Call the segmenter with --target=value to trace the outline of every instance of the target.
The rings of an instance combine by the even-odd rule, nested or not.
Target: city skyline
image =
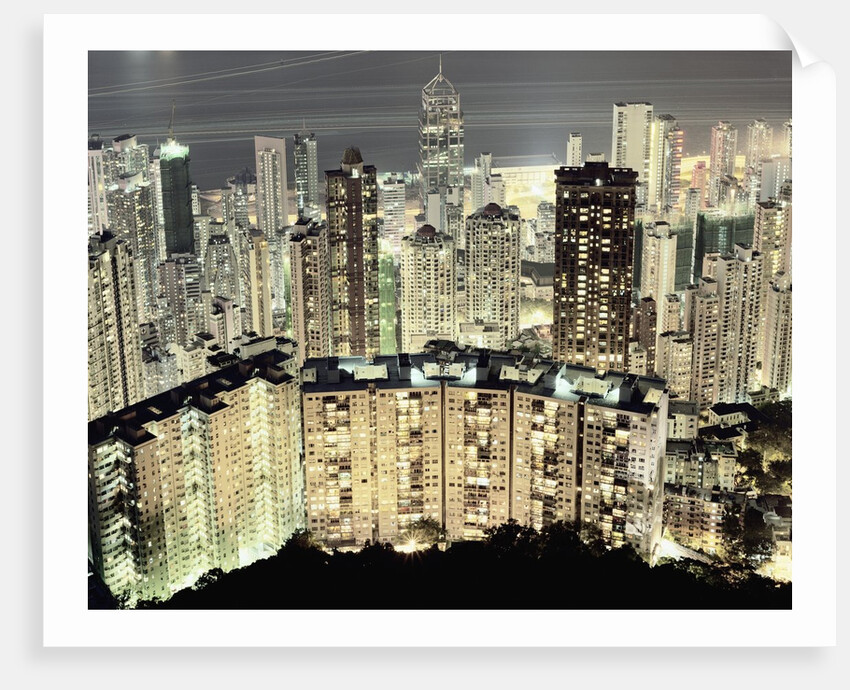
[[[201,189],[215,188],[252,161],[254,135],[291,137],[305,126],[321,141],[318,151],[318,171],[336,168],[343,150],[355,144],[381,173],[415,171],[419,156],[415,142],[422,88],[442,70],[461,95],[465,116],[464,167],[469,169],[480,152],[492,151],[494,158],[554,154],[564,162],[569,132],[581,131],[583,152],[602,152],[611,161],[611,103],[651,101],[657,113],[672,113],[686,132],[685,152],[691,156],[709,152],[711,126],[724,119],[741,126],[761,117],[777,127],[791,115],[790,52],[618,52],[524,51],[505,53],[482,51],[435,52],[341,51],[306,53],[204,52],[91,52],[89,56],[89,132],[112,138],[130,130],[152,147],[167,137],[173,99],[176,103],[174,131],[179,141],[192,147],[195,176]]]
[[[511,523],[547,534],[561,524],[604,551],[626,547],[652,567],[670,557],[746,564],[751,572],[791,582],[790,307],[791,175],[791,112],[775,130],[763,116],[751,122],[743,171],[737,159],[737,127],[724,115],[712,125],[709,164],[682,171],[687,125],[647,101],[613,100],[610,151],[588,149],[578,157],[575,128],[561,145],[580,165],[565,167],[558,154],[507,157],[514,165],[494,167],[490,151],[477,156],[470,175],[465,170],[467,117],[462,93],[445,74],[441,53],[437,73],[420,89],[417,176],[409,179],[415,238],[454,238],[419,266],[400,270],[395,228],[383,236],[384,206],[375,165],[365,163],[359,145],[347,145],[336,168],[324,170],[325,210],[315,209],[316,227],[292,226],[286,203],[293,187],[300,215],[307,213],[302,194],[318,174],[301,145],[307,118],[295,136],[295,184],[287,185],[286,138],[254,135],[256,174],[246,165],[217,190],[205,190],[190,167],[190,145],[175,138],[176,98],[172,98],[166,145],[139,143],[136,132],[107,140],[91,132],[88,142],[90,263],[89,301],[97,304],[105,279],[90,269],[109,230],[127,241],[112,303],[88,311],[90,343],[120,315],[115,334],[89,356],[89,554],[92,571],[122,607],[169,598],[214,571],[229,572],[278,554],[302,529],[316,548],[365,550],[372,542],[407,551],[471,540],[488,542]],[[95,95],[94,99],[352,58],[344,54],[305,56],[183,76],[176,84],[149,79]],[[696,439],[727,442],[737,470],[731,482],[698,443],[670,487],[663,484],[672,446]],[[787,230],[760,223],[753,250],[753,216],[766,189],[778,188]],[[746,459],[748,437],[779,424],[788,446],[762,445],[757,466]],[[699,276],[714,310],[708,317],[676,282],[677,273]],[[529,299],[552,303],[551,313],[520,329],[521,303]],[[673,519],[674,502],[690,489],[713,489],[691,500],[687,526]],[[126,193],[138,187],[148,190],[145,215],[124,212]],[[421,324],[414,348],[411,320],[436,308],[453,319]],[[657,224],[671,222],[669,243],[663,260],[655,248]],[[762,242],[788,274],[763,271]],[[291,338],[321,336],[316,359]],[[778,287],[769,317],[762,308],[768,278]],[[150,266],[157,266],[159,287],[143,296]],[[123,366],[110,371],[115,335]],[[595,55],[595,65],[620,60],[624,54]],[[288,391],[277,402],[263,379]],[[688,374],[688,360],[704,368],[696,380]],[[723,519],[723,540],[713,542],[718,516]],[[509,73],[495,69],[494,83],[504,83]],[[702,556],[687,544],[712,544]],[[709,506],[714,520],[701,521],[700,510]],[[777,369],[763,354],[788,361]],[[517,62],[541,57],[522,52]]]

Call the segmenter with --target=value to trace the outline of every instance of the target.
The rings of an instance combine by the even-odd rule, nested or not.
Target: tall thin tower
[[[308,217],[318,221],[319,205],[319,185],[317,155],[317,141],[314,133],[307,131],[306,127],[294,135],[295,181],[296,201],[299,219]]]
[[[88,278],[88,412],[90,420],[134,403],[143,397],[142,361],[137,312],[136,275],[131,248],[129,243],[105,230],[89,239]]]
[[[280,229],[288,225],[286,151],[285,138],[260,136],[254,136],[255,147],[257,204],[257,221],[259,228],[267,238],[272,236]]]
[[[419,125],[419,139],[420,159],[418,165],[418,170],[420,177],[420,196],[424,207],[429,191],[450,188],[463,188],[464,144],[463,113],[461,109],[460,95],[452,84],[442,73],[442,63],[440,58],[439,73],[423,88]]]
[[[331,307],[333,327],[333,356],[359,355],[367,357],[378,353],[380,345],[380,313],[378,276],[379,272],[377,229],[377,172],[375,166],[365,166],[358,147],[350,147],[344,152],[339,170],[326,171],[327,199],[327,216],[330,250],[331,274]]]
[[[580,169],[562,167],[556,171],[556,212],[554,294],[553,357],[567,363],[589,366],[601,371],[611,369],[622,371],[626,370],[633,270],[635,195],[638,173],[629,169],[611,167],[605,162],[588,162]]]

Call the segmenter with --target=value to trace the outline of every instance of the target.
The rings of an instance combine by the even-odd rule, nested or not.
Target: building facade
[[[374,166],[365,166],[358,147],[350,147],[343,153],[340,170],[326,171],[327,197],[327,218],[330,247],[331,287],[331,308],[333,328],[332,353],[337,356],[370,355],[380,352],[379,265],[377,227],[377,173]]]
[[[137,277],[131,248],[128,242],[118,238],[107,230],[92,236],[89,241],[88,274],[88,420],[132,404],[143,397],[142,359],[136,283]]]
[[[287,175],[286,162],[286,143],[284,138],[263,136],[255,136],[254,141],[256,172],[256,209],[257,225],[267,238],[271,237],[279,230],[288,225]]]
[[[228,572],[275,553],[295,531],[304,527],[304,512],[299,387],[293,357],[275,350],[220,370],[190,384],[176,388],[89,422],[89,539],[93,566],[115,596],[132,600],[168,599],[177,590],[191,586],[202,574],[216,567]]]
[[[594,367],[599,370],[615,369],[622,372],[627,367],[634,247],[634,227],[636,171],[609,167],[607,163],[587,163],[582,169],[562,168],[556,171],[556,225],[553,345],[553,356],[568,363]]]
[[[403,239],[400,264],[401,282],[401,352],[420,352],[428,340],[456,340],[457,316],[455,305],[457,288],[455,244],[450,236],[437,232],[433,226],[424,225],[415,233]]]
[[[463,113],[461,109],[460,95],[452,84],[442,73],[441,63],[439,73],[423,88],[419,120],[419,154],[418,171],[420,178],[420,196],[424,209],[428,193],[432,190],[443,190],[449,188],[464,189],[464,138]]]
[[[520,248],[521,222],[517,212],[491,203],[469,216],[466,221],[465,257],[466,321],[477,324],[495,324],[498,339],[494,346],[500,349],[517,336],[519,329],[520,291]],[[486,346],[483,340],[467,339],[461,331],[461,342],[477,346]]]
[[[295,183],[296,199],[298,218],[306,217],[319,220],[318,216],[320,208],[318,164],[317,157],[317,140],[315,134],[305,129],[294,135]]]
[[[162,199],[163,219],[166,258],[176,253],[181,254],[194,252],[194,227],[193,223],[189,147],[178,143],[170,136],[167,143],[159,149],[160,191]]]
[[[329,357],[331,350],[332,331],[330,290],[330,250],[327,224],[301,218],[294,227],[290,240],[290,261],[291,271],[293,336],[299,347],[299,364],[309,358]]]

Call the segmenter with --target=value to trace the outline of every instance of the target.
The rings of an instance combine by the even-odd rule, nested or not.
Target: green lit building
[[[166,255],[177,253],[194,253],[194,235],[189,164],[189,148],[177,143],[173,138],[169,138],[166,144],[161,147],[159,159],[161,178],[161,188]]]

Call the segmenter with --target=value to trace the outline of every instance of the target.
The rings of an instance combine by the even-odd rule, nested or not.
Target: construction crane
[[[176,102],[174,98],[172,100],[171,116],[168,129],[168,140],[173,142],[174,138],[174,129],[173,131],[175,109],[176,107]]]

